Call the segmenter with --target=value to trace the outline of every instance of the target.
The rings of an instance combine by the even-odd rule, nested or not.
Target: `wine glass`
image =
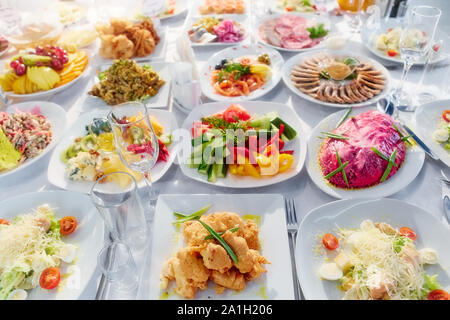
[[[117,152],[121,160],[126,166],[135,171],[142,173],[145,181],[149,190],[149,206],[150,212],[154,211],[157,194],[151,179],[150,171],[156,163],[159,155],[159,142],[153,128],[145,105],[139,102],[127,102],[114,107],[107,117],[112,129],[114,136],[114,140]]]
[[[361,31],[362,27],[361,11],[365,10],[368,6],[373,4],[374,0],[337,0],[340,9],[346,12],[351,15],[351,19],[349,20],[349,24],[352,32],[358,33]]]
[[[441,13],[441,11],[437,8],[429,6],[415,6],[408,13],[407,20],[399,42],[399,48],[404,64],[403,72],[400,85],[395,91],[393,95],[394,104],[398,110],[407,111],[414,111],[414,106],[412,106],[410,97],[403,89],[406,77],[413,64],[426,58],[432,45],[435,32]]]

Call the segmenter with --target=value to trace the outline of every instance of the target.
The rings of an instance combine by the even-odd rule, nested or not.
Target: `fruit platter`
[[[53,46],[46,46],[42,47],[38,46],[33,49],[21,51],[9,60],[9,68],[4,73],[0,75],[0,85],[7,95],[13,98],[34,98],[56,93],[71,85],[82,76],[87,67],[89,60],[88,54],[84,51],[77,51],[69,53],[61,47]]]

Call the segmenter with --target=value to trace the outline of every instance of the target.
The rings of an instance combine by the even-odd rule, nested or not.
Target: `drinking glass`
[[[347,13],[351,16],[349,23],[352,32],[358,33],[361,32],[362,26],[363,25],[361,16],[361,12],[367,9],[367,7],[374,4],[376,0],[337,0],[339,8]]]
[[[146,221],[137,191],[137,187],[135,179],[130,174],[123,172],[115,172],[106,175],[96,181],[91,190],[90,195],[93,202],[103,219],[106,227],[111,234],[111,238],[115,241],[121,241],[126,242],[134,249],[138,250],[144,248],[147,243],[149,233]]]
[[[108,243],[103,247],[98,256],[98,266],[105,277],[117,291],[121,291],[123,297],[124,292],[128,294],[127,298],[132,298],[136,295],[138,286],[138,272],[136,264],[131,251],[129,247],[125,242],[115,241],[114,242]]]
[[[437,24],[440,18],[441,12],[438,8],[427,6],[415,6],[408,13],[407,20],[400,39],[399,44],[400,53],[404,63],[403,73],[401,79],[400,85],[395,91],[393,95],[394,104],[399,110],[406,111],[414,111],[415,108],[412,106],[410,97],[403,89],[406,78],[409,71],[413,64],[420,60],[425,60],[432,45]]]
[[[121,160],[126,166],[135,171],[142,173],[149,191],[149,210],[153,213],[157,197],[157,193],[152,183],[150,172],[156,163],[159,155],[159,142],[153,128],[145,105],[139,102],[127,102],[114,107],[107,117],[113,131],[115,146]]]

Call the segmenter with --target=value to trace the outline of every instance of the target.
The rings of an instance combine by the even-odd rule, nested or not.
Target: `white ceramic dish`
[[[370,219],[376,222],[387,222],[397,227],[406,226],[411,228],[417,233],[418,237],[416,244],[418,248],[430,247],[435,249],[439,256],[439,264],[425,267],[429,274],[438,274],[438,280],[444,289],[450,285],[450,252],[447,245],[450,241],[450,230],[435,217],[423,209],[407,202],[399,200],[382,198],[374,200],[342,200],[329,203],[310,211],[301,223],[297,237],[296,258],[297,271],[304,296],[309,300],[337,300],[343,297],[342,291],[338,289],[338,282],[321,280],[317,270],[324,261],[325,257],[320,255],[315,255],[316,249],[321,244],[319,235],[335,230],[337,226],[347,228],[357,228],[363,220]]]
[[[182,127],[188,135],[189,142],[187,145],[186,150],[180,145],[178,157],[178,162],[183,173],[188,177],[198,181],[216,186],[232,188],[250,188],[266,186],[281,182],[294,177],[302,170],[306,157],[306,151],[307,145],[304,131],[302,127],[301,122],[296,113],[293,109],[286,105],[271,102],[249,101],[244,101],[239,103],[248,111],[250,115],[262,115],[266,113],[274,111],[278,112],[279,116],[297,131],[297,137],[286,144],[285,150],[294,150],[294,155],[295,159],[293,165],[287,172],[281,173],[271,177],[262,177],[258,179],[246,176],[235,176],[230,173],[224,178],[218,178],[216,183],[208,182],[206,176],[198,173],[197,169],[190,168],[186,163],[192,152],[192,147],[190,142],[192,123],[199,120],[203,117],[219,112],[223,111],[232,104],[229,102],[221,102],[204,104],[194,109],[185,120]]]
[[[432,137],[433,132],[437,129],[438,124],[442,118],[442,114],[444,110],[450,109],[450,99],[445,100],[439,100],[428,103],[420,106],[416,109],[415,114],[415,126],[417,133],[425,142],[430,148],[439,158],[445,164],[450,167],[450,155],[449,151],[445,149],[443,145],[433,140]]]
[[[30,102],[26,102],[10,105],[6,110],[7,113],[12,114],[19,111],[29,112],[38,105],[42,115],[44,115],[50,123],[52,127],[52,140],[48,146],[37,156],[26,161],[22,164],[12,170],[0,172],[0,179],[9,176],[11,176],[28,167],[29,167],[43,157],[56,146],[63,135],[66,128],[67,119],[65,110],[55,103],[44,101],[34,101]]]
[[[233,102],[247,100],[254,100],[263,96],[273,89],[277,85],[281,78],[281,69],[284,61],[279,52],[273,49],[258,44],[256,45],[240,45],[228,48],[218,52],[208,59],[201,70],[200,75],[200,84],[203,94],[213,101],[226,101]],[[211,83],[211,76],[216,65],[220,63],[223,59],[235,59],[245,56],[257,56],[261,54],[268,54],[271,60],[272,77],[266,83],[256,90],[252,92],[247,96],[229,97],[221,95],[215,91]]]
[[[198,0],[196,1],[192,1],[191,8],[191,12],[189,12],[193,15],[203,15],[205,16],[210,15],[214,15],[219,13],[202,14],[199,10],[200,7],[206,4],[206,0]],[[248,15],[251,9],[250,4],[250,0],[244,0],[245,11],[240,15]]]
[[[349,52],[345,54],[340,52],[339,56],[347,56],[345,55],[354,56],[360,59],[360,61],[367,61],[373,64],[375,68],[381,71],[385,77],[386,80],[385,87],[381,93],[376,96],[361,103],[345,104],[334,103],[324,102],[316,99],[302,92],[292,84],[290,77],[291,72],[292,68],[299,64],[300,62],[309,57],[318,54],[318,51],[312,51],[308,52],[300,53],[294,56],[287,60],[283,67],[282,73],[282,77],[284,82],[289,89],[294,93],[304,99],[318,104],[330,107],[338,108],[361,107],[370,105],[385,97],[389,94],[391,85],[391,77],[388,70],[378,62],[367,57],[363,56],[359,54],[353,54]]]
[[[256,29],[255,28],[256,36],[257,40],[261,43],[269,47],[273,48],[277,50],[289,52],[294,52],[296,53],[310,51],[326,47],[325,46],[325,40],[332,32],[332,27],[329,19],[316,15],[306,15],[302,13],[287,13],[281,14],[275,14],[267,16],[260,20]],[[269,43],[262,39],[261,35],[259,31],[260,28],[263,23],[269,20],[274,19],[280,18],[283,14],[287,14],[291,15],[304,17],[309,22],[307,23],[313,26],[322,23],[324,24],[325,29],[329,30],[328,34],[324,37],[320,43],[313,47],[300,49],[292,49],[281,47],[276,46]]]
[[[250,36],[250,31],[251,33],[250,26],[249,18],[247,15],[237,14],[226,14],[222,15],[210,15],[213,16],[220,16],[225,19],[229,19],[239,23],[245,31],[243,38],[240,42],[234,43],[218,42],[200,43],[192,42],[190,39],[191,46],[195,48],[212,47],[216,48],[221,47],[234,46],[240,44],[247,43]],[[190,16],[186,22],[186,28],[185,32],[187,33],[194,23],[203,18],[205,16],[198,15],[194,16]],[[189,39],[189,34],[188,37]]]
[[[23,101],[27,101],[47,98],[55,94],[63,91],[70,87],[88,74],[90,73],[91,57],[88,52],[88,57],[89,61],[82,73],[78,77],[67,83],[63,85],[49,90],[26,94],[16,94],[11,91],[5,92],[6,96],[11,99],[15,99]]]
[[[77,193],[64,191],[45,191],[30,193],[7,199],[0,202],[0,206],[2,209],[1,217],[11,221],[16,215],[29,213],[41,205],[47,204],[54,209],[55,215],[59,218],[66,216],[74,216],[77,220],[78,227],[73,234],[63,238],[64,242],[73,244],[78,247],[76,258],[72,264],[62,263],[60,270],[62,275],[67,275],[67,278],[62,277],[61,285],[55,290],[45,290],[38,287],[29,291],[28,299],[39,300],[77,300],[90,282],[95,280],[91,279],[96,267],[97,256],[104,243],[104,222],[88,196]]]
[[[347,199],[376,198],[389,196],[401,190],[411,183],[421,171],[424,161],[425,155],[422,149],[416,145],[407,148],[405,160],[398,172],[390,178],[384,182],[368,188],[360,189],[347,190],[335,187],[324,178],[318,161],[319,153],[323,140],[319,138],[322,132],[329,132],[333,131],[346,112],[346,109],[332,114],[321,121],[311,132],[308,143],[308,152],[306,166],[309,175],[312,181],[324,192],[336,198]],[[352,116],[368,110],[357,109],[352,111]]]
[[[150,65],[153,71],[157,72],[161,78],[166,82],[160,89],[156,95],[142,101],[146,106],[148,108],[167,108],[169,104],[169,100],[171,83],[171,77],[169,69],[169,64],[165,62],[142,61],[137,64],[142,65]],[[89,106],[88,107],[90,111],[93,108],[106,108],[111,109],[111,106],[107,104],[104,100],[99,97],[87,95],[86,102]],[[94,82],[99,84],[98,74],[103,71],[107,70],[112,64],[111,61],[110,63],[98,66],[96,72]]]
[[[94,183],[89,181],[73,181],[67,178],[65,174],[66,165],[60,160],[61,153],[73,143],[75,138],[85,135],[85,126],[91,122],[93,118],[97,118],[106,117],[109,111],[104,110],[102,111],[94,111],[82,114],[67,132],[56,147],[51,157],[48,168],[47,175],[49,182],[58,187],[64,189],[84,193],[89,193]],[[177,145],[175,140],[168,147],[170,156],[167,162],[160,161],[151,171],[152,182],[156,182],[168,171],[176,156],[177,150]],[[173,114],[167,111],[159,110],[149,110],[149,114],[155,116],[164,128],[164,133],[171,133],[177,128],[177,124]],[[141,180],[138,184],[138,187],[145,186],[145,181]]]
[[[166,20],[172,18],[178,17],[183,14],[188,10],[188,1],[184,0],[175,0],[175,12],[172,14],[164,14],[164,13],[159,15],[159,19],[162,20]]]
[[[207,214],[217,212],[235,212],[242,216],[247,214],[260,216],[259,235],[261,246],[261,254],[272,263],[264,266],[268,272],[254,281],[248,282],[245,290],[238,292],[228,289],[221,295],[216,294],[212,281],[206,290],[198,290],[195,299],[213,299],[256,300],[267,299],[271,300],[278,299],[294,299],[293,284],[289,248],[285,218],[284,198],[280,195],[266,194],[216,195],[190,195],[161,195],[158,199],[154,221],[151,255],[146,261],[150,261],[149,284],[149,299],[159,299],[162,293],[160,289],[160,273],[163,262],[169,258],[185,245],[180,229],[178,233],[172,223],[176,219],[172,212],[194,212],[208,204],[212,205]],[[169,299],[181,299],[178,295],[173,293],[173,282],[169,294]]]

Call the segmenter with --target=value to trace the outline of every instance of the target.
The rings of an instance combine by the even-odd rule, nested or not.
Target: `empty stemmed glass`
[[[395,106],[403,111],[414,111],[414,108],[411,103],[411,98],[403,90],[405,80],[409,71],[413,64],[426,58],[433,42],[435,32],[441,13],[441,12],[438,8],[427,6],[415,6],[409,12],[406,23],[399,42],[399,47],[402,58],[404,62],[404,67],[400,85],[395,91],[393,95],[393,98]]]
[[[157,194],[151,179],[150,171],[156,163],[159,155],[159,142],[150,121],[147,109],[144,104],[137,102],[127,102],[129,103],[120,104],[114,107],[112,111],[108,114],[108,120],[111,126],[114,136],[115,146],[121,160],[126,166],[135,171],[142,173],[145,181],[149,190],[149,209],[152,213],[155,205]]]

